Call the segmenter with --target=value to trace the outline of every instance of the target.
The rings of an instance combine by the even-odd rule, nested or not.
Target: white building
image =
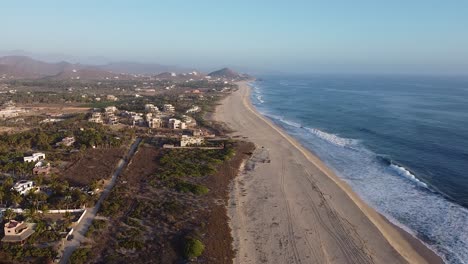
[[[186,111],[186,113],[193,113],[198,112],[200,111],[200,107],[198,106],[192,106],[191,108]]]
[[[184,129],[186,128],[186,124],[180,120],[174,118],[170,118],[172,119],[169,119],[168,123],[168,127],[172,129]]]
[[[158,107],[152,104],[145,104],[145,111],[148,112],[159,112],[159,111]]]
[[[164,104],[163,107],[164,112],[173,112],[175,111],[175,107],[171,104]]]
[[[102,124],[103,122],[101,113],[97,112],[93,112],[95,113],[92,113],[92,117],[87,121],[91,122],[98,123]]]
[[[203,144],[204,140],[203,137],[199,137],[193,136],[182,135],[180,142],[180,146],[183,147],[188,146],[199,145]]]
[[[105,112],[108,113],[114,113],[118,111],[117,107],[113,106],[109,106],[105,108]]]
[[[12,190],[14,190],[21,194],[22,195],[26,194],[29,191],[34,188],[34,184],[35,185],[33,181],[22,180],[18,182],[13,185]]]
[[[32,156],[26,156],[23,158],[24,162],[36,162],[40,160],[44,160],[45,158],[45,154],[43,153],[33,153]]]
[[[158,117],[156,117],[148,119],[148,126],[151,128],[158,128],[162,127],[162,119]]]

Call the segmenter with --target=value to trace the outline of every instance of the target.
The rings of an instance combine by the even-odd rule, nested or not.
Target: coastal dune
[[[298,142],[257,112],[250,103],[250,89],[246,82],[240,82],[238,90],[226,98],[216,111],[214,119],[223,123],[233,131],[232,136],[242,136],[253,142],[257,147],[250,160],[246,162],[240,174],[233,183],[228,210],[236,254],[234,263],[440,263],[441,259],[420,242],[393,225],[366,204],[339,178],[313,154],[301,146]]]

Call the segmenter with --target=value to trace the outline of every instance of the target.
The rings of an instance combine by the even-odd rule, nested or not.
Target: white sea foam
[[[308,131],[321,139],[333,144],[337,146],[345,147],[355,145],[356,141],[357,140],[352,139],[344,138],[338,136],[334,134],[327,133],[315,128],[304,128]]]
[[[426,183],[425,183],[420,180],[408,170],[406,168],[393,164],[392,163],[389,167],[400,175],[414,182],[418,185],[425,188],[429,189]]]

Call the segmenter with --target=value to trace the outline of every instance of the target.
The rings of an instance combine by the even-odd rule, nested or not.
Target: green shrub
[[[207,187],[186,182],[180,181],[176,184],[176,186],[175,187],[177,191],[186,193],[189,192],[190,192],[197,195],[203,195],[208,193],[209,191],[209,189]]]
[[[190,259],[198,257],[202,254],[205,248],[205,247],[201,241],[197,239],[192,238],[188,238],[186,241],[184,249],[184,256],[188,259]]]

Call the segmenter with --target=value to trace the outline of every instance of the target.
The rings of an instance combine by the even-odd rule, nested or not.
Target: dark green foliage
[[[78,249],[74,251],[70,258],[70,263],[73,264],[82,264],[87,263],[91,256],[91,249],[89,248],[78,248]]]

